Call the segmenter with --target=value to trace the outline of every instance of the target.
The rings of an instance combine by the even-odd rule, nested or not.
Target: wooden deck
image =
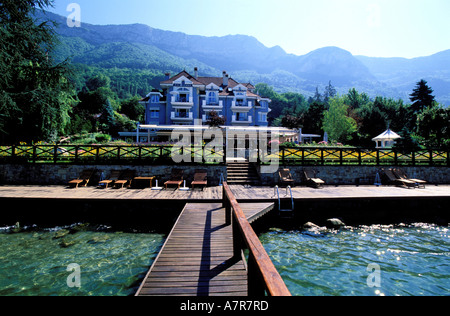
[[[128,200],[174,200],[195,203],[199,202],[210,203],[222,201],[222,186],[209,187],[203,191],[199,189],[191,190],[186,192],[172,189],[157,191],[149,189],[99,189],[95,187],[90,187],[75,189],[69,189],[64,186],[6,186],[0,186],[0,198],[20,199],[24,198],[41,199],[57,199]],[[424,189],[406,189],[393,186],[384,186],[380,187],[370,186],[326,186],[322,189],[316,189],[305,187],[293,187],[292,192],[295,199],[315,199],[392,198],[450,197],[450,185],[429,185]],[[273,187],[246,187],[239,185],[229,185],[238,202],[269,202],[277,200]],[[280,196],[284,197],[286,193],[285,188],[279,188]]]
[[[248,288],[247,272],[245,264],[242,259],[234,260],[232,229],[232,225],[225,225],[225,210],[220,203],[208,204],[204,203],[198,204],[190,203],[187,204],[137,293],[136,296],[247,296]],[[273,209],[274,203],[253,203],[241,205],[248,219],[255,218]]]

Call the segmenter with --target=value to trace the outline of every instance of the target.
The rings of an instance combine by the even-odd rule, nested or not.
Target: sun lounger
[[[304,169],[304,174],[307,184],[315,188],[319,188],[323,186],[326,183],[321,179],[316,177],[316,171],[313,170],[309,168],[305,168],[307,169]]]
[[[135,173],[137,173],[133,170],[125,170],[121,175],[119,180],[116,180],[114,184],[114,187],[118,189],[131,186],[131,184],[135,176]]]
[[[170,185],[176,185],[178,188],[179,189],[181,184],[183,183],[183,179],[184,171],[180,169],[173,169],[172,172],[170,179],[164,184],[166,189]]]
[[[196,170],[194,174],[194,180],[192,183],[192,188],[193,190],[196,185],[201,186],[203,191],[205,187],[206,187],[208,182],[207,179],[207,171],[205,170]]]
[[[95,172],[95,170],[91,169],[87,170],[83,170],[78,179],[72,180],[69,182],[69,186],[73,187],[74,188],[79,188],[77,187],[82,186],[86,187]]]
[[[111,185],[112,187],[115,183],[115,182],[119,180],[122,173],[122,171],[118,170],[112,170],[110,176],[108,177],[110,178],[99,182],[99,186],[104,187],[105,189],[109,187]]]
[[[420,188],[422,185],[423,189],[427,183],[427,181],[418,179],[413,179],[408,177],[407,175],[402,169],[396,168],[397,169],[393,169],[393,172],[396,177],[403,180],[408,180],[413,182],[417,184],[415,185]]]
[[[401,179],[397,177],[394,173],[392,169],[382,169],[382,171],[388,180],[388,183],[397,185],[402,187],[409,188],[415,188],[416,184],[416,183],[410,180],[406,179]]]
[[[279,172],[279,184],[282,186],[286,185],[287,186],[294,186],[295,182],[294,182],[293,178],[289,169],[280,169]]]

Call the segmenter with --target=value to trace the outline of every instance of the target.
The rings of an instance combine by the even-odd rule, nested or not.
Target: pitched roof
[[[385,132],[378,136],[374,138],[373,137],[373,141],[382,140],[392,140],[402,138],[398,134],[394,132],[389,129],[385,131]]]
[[[221,96],[234,96],[234,92],[229,90],[229,88],[233,89],[235,87],[241,84],[248,89],[247,92],[247,97],[261,98],[260,96],[248,90],[253,90],[256,88],[250,83],[240,83],[232,78],[228,78],[228,84],[229,85],[225,86],[223,81],[223,77],[198,77],[196,78],[184,70],[183,71],[167,80],[161,82],[160,85],[169,85],[174,83],[178,79],[183,76],[192,81],[194,85],[204,85],[206,86],[212,83],[219,87],[223,89],[219,94]]]
[[[163,81],[160,83],[161,85],[166,84],[173,84],[174,82],[175,81],[183,76],[190,80],[194,85],[201,85],[205,84],[199,81],[193,76],[188,73],[184,70],[183,71],[173,77],[168,80]]]

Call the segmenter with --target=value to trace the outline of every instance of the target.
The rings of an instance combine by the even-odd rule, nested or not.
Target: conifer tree
[[[416,87],[410,97],[411,102],[414,102],[411,106],[415,114],[418,114],[427,108],[432,107],[435,101],[435,97],[432,95],[433,91],[428,85],[426,80],[422,80],[417,83]]]
[[[41,18],[37,19],[38,12],[52,5],[53,0],[1,0],[0,5],[0,138],[2,143],[16,143],[20,141],[56,140],[59,135],[63,134],[65,128],[69,122],[69,112],[73,101],[72,97],[73,93],[68,77],[70,72],[67,63],[56,64],[53,60],[52,53],[56,45],[56,41],[53,29],[54,23]]]

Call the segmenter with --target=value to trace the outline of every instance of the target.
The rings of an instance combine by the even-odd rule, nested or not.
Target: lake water
[[[121,296],[134,295],[150,266],[164,243],[165,235],[156,233],[128,233],[103,231],[75,230],[73,226],[69,227],[16,233],[11,233],[11,228],[0,229],[0,296],[17,295],[50,296]],[[78,264],[79,270],[67,269],[70,264]],[[73,285],[79,279],[81,287],[68,287]]]
[[[259,237],[292,294],[306,296],[384,296],[422,296],[433,296],[450,295],[450,232],[448,227],[425,224],[416,224],[408,226],[375,226],[355,228],[347,227],[338,231],[312,232],[272,229]]]
[[[423,224],[416,224],[409,226],[368,226],[356,228],[349,227],[336,231],[309,232],[294,230],[271,229],[259,237],[293,295],[310,296],[355,295],[359,296],[384,295],[388,296],[403,295],[450,295],[450,232],[448,227]],[[166,235],[157,233],[133,233],[111,232],[107,229],[85,230],[76,226],[43,230],[13,233],[11,228],[0,229],[0,296],[8,295],[73,296],[118,296],[134,295],[142,280],[163,245]],[[73,262],[79,266],[80,288],[67,286],[74,270],[66,270]]]

